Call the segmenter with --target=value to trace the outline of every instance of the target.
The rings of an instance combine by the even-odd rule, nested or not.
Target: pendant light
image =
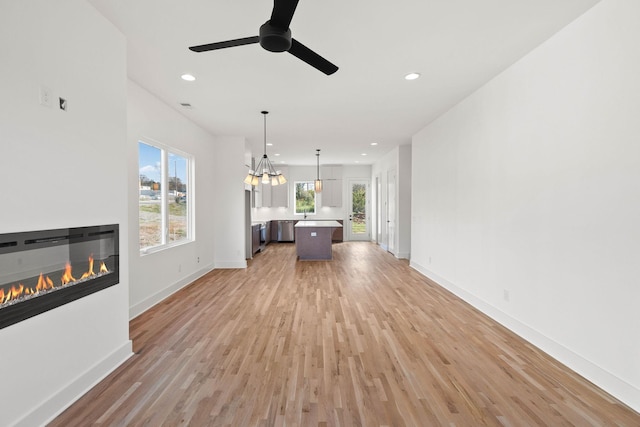
[[[256,186],[261,183],[264,184],[270,184],[274,186],[288,182],[282,174],[280,170],[276,170],[268,158],[266,151],[267,142],[266,141],[266,116],[269,111],[262,111],[264,119],[264,154],[255,168],[255,170],[250,170],[244,181],[244,183],[254,186]]]
[[[322,182],[319,177],[319,161],[320,149],[316,149],[317,165],[317,177],[314,183],[314,185],[315,193],[319,193],[322,192]]]

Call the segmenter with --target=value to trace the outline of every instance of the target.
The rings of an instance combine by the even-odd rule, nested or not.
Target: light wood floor
[[[135,355],[50,424],[53,426],[129,425],[142,426],[442,426],[588,426],[595,425],[640,426],[639,415],[411,269],[406,261],[399,261],[372,243],[347,242],[335,245],[333,262],[296,262],[294,244],[272,244],[254,258],[246,270],[215,270],[130,322]]]

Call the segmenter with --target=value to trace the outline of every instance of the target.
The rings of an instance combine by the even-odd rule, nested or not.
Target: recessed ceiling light
[[[405,74],[405,79],[408,80],[414,80],[419,78],[421,73],[413,72],[406,75]]]
[[[280,156],[280,154],[279,153],[275,153],[274,156]]]
[[[196,79],[193,75],[189,74],[184,74],[180,77],[184,80],[187,81],[195,81]]]
[[[273,146],[273,143],[268,143],[265,145],[269,146]]]
[[[367,156],[367,153],[363,153],[360,155],[364,156]]]
[[[377,146],[379,144],[377,142],[373,142],[369,145],[373,146]]]

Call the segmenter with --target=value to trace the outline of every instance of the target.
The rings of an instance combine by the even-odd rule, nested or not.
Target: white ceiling
[[[340,67],[337,73],[327,76],[287,53],[269,53],[256,44],[202,53],[189,52],[188,46],[258,35],[259,26],[269,19],[273,2],[264,0],[88,0],[126,36],[128,47],[128,74],[131,79],[213,134],[245,136],[258,156],[263,152],[263,110],[268,110],[267,126],[268,154],[272,160],[293,165],[316,165],[315,149],[321,149],[320,164],[371,164],[397,145],[410,143],[412,135],[593,6],[598,0],[301,0],[291,23],[293,37]],[[421,72],[422,78],[407,82],[402,76],[411,71]],[[198,79],[194,82],[184,82],[179,76],[189,72]],[[192,109],[183,109],[179,103],[191,103]]]

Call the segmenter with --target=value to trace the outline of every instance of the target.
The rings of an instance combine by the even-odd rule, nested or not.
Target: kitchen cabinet
[[[289,207],[289,182],[286,183],[274,186],[270,184],[263,184],[261,183],[255,187],[254,194],[255,194],[254,201],[254,207]],[[286,178],[288,174],[288,168],[278,168]]]
[[[323,182],[323,190],[321,194],[321,205],[327,207],[342,207],[342,166],[323,166],[321,169],[321,178]]]
[[[256,207],[271,207],[272,188],[271,184],[262,184],[262,183],[259,185],[260,189],[260,205]]]
[[[272,189],[271,184],[265,184],[259,183],[254,189],[254,202],[253,207],[258,208],[267,207],[271,207]]]
[[[343,242],[343,227],[338,227],[333,230],[332,237],[332,242]],[[343,225],[344,220],[337,220],[337,222],[341,225]]]
[[[342,167],[343,166],[321,166],[321,179],[323,180],[327,179],[328,180],[340,179],[341,180],[343,176]]]
[[[285,184],[278,185],[271,188],[270,201],[270,207],[289,207],[289,187],[290,183],[286,182]],[[279,169],[284,176],[288,178],[288,168],[284,167],[280,167]]]
[[[337,221],[329,220],[312,221],[308,220],[298,221],[295,225],[295,232],[296,236],[295,240],[298,259],[303,260],[328,260],[332,259],[332,237],[333,229],[343,227]]]
[[[334,179],[332,180],[323,180],[323,191],[319,194],[321,194],[321,205],[327,207],[342,207],[342,179]]]

